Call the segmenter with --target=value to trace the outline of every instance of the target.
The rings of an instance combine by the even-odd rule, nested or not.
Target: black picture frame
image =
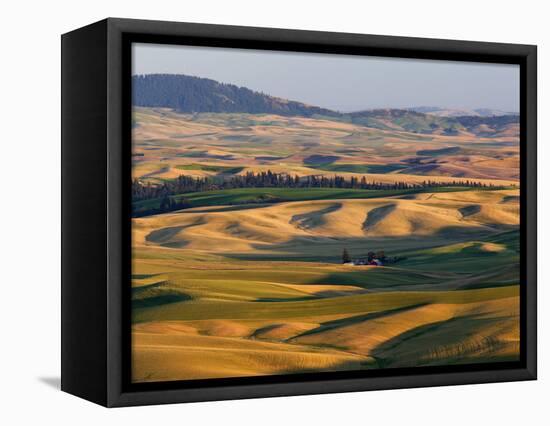
[[[214,25],[110,18],[62,35],[62,390],[108,407],[153,404],[248,398],[511,381],[536,379],[537,237],[536,223],[537,81],[537,46],[526,45],[428,39]],[[130,269],[131,265],[130,176],[131,123],[130,112],[130,46],[131,42],[142,42],[393,57],[520,64],[520,227],[521,231],[520,358],[520,362],[454,366],[406,368],[359,372],[315,373],[248,378],[220,379],[142,384],[130,384]]]

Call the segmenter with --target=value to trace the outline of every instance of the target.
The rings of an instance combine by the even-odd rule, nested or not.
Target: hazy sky
[[[364,109],[389,107],[394,108],[421,106],[436,106],[448,108],[490,108],[513,112],[519,112],[519,66],[514,65],[473,63],[322,54],[202,47],[144,44],[133,45],[133,74],[167,73],[190,75],[209,78],[225,83],[230,83],[279,97],[346,112]]]

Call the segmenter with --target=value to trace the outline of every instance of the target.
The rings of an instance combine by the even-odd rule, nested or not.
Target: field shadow
[[[486,327],[499,322],[506,318],[500,317],[489,317],[478,314],[468,314],[419,326],[398,335],[380,344],[372,350],[372,354],[384,368],[390,367],[415,366],[447,363],[451,364],[469,359],[486,350],[493,351],[498,349],[499,342],[492,340],[490,335],[485,337],[481,336],[472,342],[471,337],[479,333],[484,334],[483,331]],[[403,358],[416,359],[415,363],[408,365],[403,364]],[[459,341],[451,341],[445,336],[456,336]]]
[[[293,337],[291,340],[310,335],[316,334],[341,327],[354,325],[376,319],[382,318],[406,311],[413,310],[426,305],[426,303],[420,303],[383,311],[373,312],[331,321],[324,322],[318,327],[314,329],[306,331],[305,332]]]
[[[477,204],[472,204],[458,209],[463,218],[467,218],[468,217],[476,214],[480,212],[481,210],[481,205]]]
[[[297,374],[327,372],[348,371],[354,371],[377,368],[376,361],[367,357],[351,360],[342,361],[336,364],[326,368],[302,368],[282,370],[273,375]],[[335,347],[327,344],[324,349],[341,350],[341,348]]]
[[[388,205],[381,206],[373,209],[368,212],[365,220],[362,225],[362,230],[368,231],[371,227],[375,225],[396,209],[396,204],[386,204]]]
[[[290,223],[295,225],[300,229],[306,230],[320,226],[326,223],[325,215],[332,213],[341,209],[342,207],[342,203],[331,203],[330,205],[322,209],[306,213],[300,214],[295,215],[290,218]]]

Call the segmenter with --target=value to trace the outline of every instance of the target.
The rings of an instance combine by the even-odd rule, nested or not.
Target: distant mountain
[[[159,107],[170,108],[182,113],[197,113],[202,112],[225,113],[274,114],[285,116],[321,117],[351,122],[369,127],[387,130],[404,131],[425,134],[436,134],[453,135],[467,133],[490,137],[496,135],[515,136],[519,134],[519,117],[515,115],[485,115],[492,110],[482,109],[469,111],[469,114],[453,114],[445,115],[443,109],[434,107],[423,107],[407,109],[376,109],[347,113],[342,113],[328,109],[275,97],[231,84],[220,83],[214,80],[184,75],[165,74],[133,76],[133,105],[141,107]]]
[[[152,74],[133,77],[133,105],[147,107],[165,107],[172,108],[180,112],[190,113],[201,112],[236,113],[269,113],[287,116],[297,115],[309,117],[315,115],[322,115],[335,116],[340,114],[330,110],[297,102],[271,96],[242,87],[230,84],[220,83],[214,80],[184,75],[166,74]]]
[[[513,115],[517,115],[517,113],[502,111],[502,110],[486,108],[470,109],[454,109],[438,107],[421,106],[419,107],[407,108],[408,110],[416,112],[445,117],[470,116],[489,117],[496,116]]]

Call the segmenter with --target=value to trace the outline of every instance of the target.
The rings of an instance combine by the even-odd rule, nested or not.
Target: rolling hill
[[[476,113],[468,116],[445,116],[401,109],[382,109],[343,113],[278,98],[210,80],[178,75],[135,76],[132,139],[132,378],[136,383],[299,373],[519,361],[520,255],[519,125],[517,116]]]
[[[137,107],[170,108],[181,113],[229,113],[274,114],[282,116],[320,117],[343,121],[379,129],[404,131],[425,134],[456,135],[467,132],[477,135],[489,136],[505,131],[519,135],[519,116],[512,114],[489,114],[493,110],[483,109],[472,111],[473,116],[457,116],[441,113],[442,109],[432,111],[438,114],[424,113],[432,110],[421,109],[377,109],[346,113],[336,111],[291,100],[279,98],[234,85],[221,83],[214,80],[179,74],[151,74],[133,76],[133,105]]]
[[[517,113],[504,111],[496,109],[486,108],[466,109],[444,108],[433,106],[422,106],[418,107],[413,107],[408,109],[416,112],[445,117],[462,116],[475,116],[486,117],[497,116],[514,115],[518,115]]]
[[[491,362],[517,360],[519,352],[518,219],[517,190],[421,194],[365,200],[339,199],[246,206],[213,205],[133,220],[133,379],[139,382],[280,374],[316,371],[332,371]],[[385,250],[388,255],[402,259],[382,267],[341,265],[341,247],[347,247],[354,257],[363,256],[370,250]]]
[[[385,130],[395,130],[426,134],[449,135],[457,135],[469,133],[479,136],[491,136],[511,129],[515,134],[519,134],[519,116],[515,115],[483,116],[478,115],[468,116],[452,116],[434,115],[406,109],[374,109],[350,113],[349,117],[353,123]]]

